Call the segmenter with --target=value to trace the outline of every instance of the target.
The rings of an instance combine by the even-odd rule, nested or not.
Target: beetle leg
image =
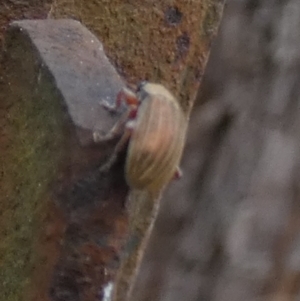
[[[120,140],[117,144],[111,156],[107,162],[101,167],[101,171],[106,171],[110,169],[111,167],[116,161],[118,157],[118,154],[123,150],[127,143],[130,138],[132,131],[132,127],[130,124],[127,128],[127,124],[125,130]]]
[[[136,94],[129,89],[125,87],[117,94],[115,102],[113,105],[109,103],[109,102],[105,100],[101,100],[101,106],[102,106],[107,110],[112,113],[116,113],[117,109],[118,110],[122,103],[124,101],[126,105],[131,106],[138,106],[139,102],[137,97]]]
[[[129,118],[130,118],[132,109],[130,109],[125,112],[125,113],[121,115],[120,119],[118,121],[108,133],[104,135],[103,136],[100,132],[96,131],[93,134],[93,139],[95,143],[108,142],[115,139],[116,138],[121,135]]]
[[[123,99],[125,101],[127,105],[134,106],[138,106],[139,102],[139,101],[135,93],[129,89],[125,87],[118,93],[116,101],[116,105],[120,105]]]
[[[130,129],[130,125],[131,121],[128,121],[135,118],[137,113],[137,107],[135,106],[130,106],[127,111],[122,114],[120,118],[117,122],[107,134],[103,135],[100,132],[96,131],[93,134],[93,138],[95,143],[106,142],[113,140],[123,132],[125,127]]]
[[[113,127],[106,135],[102,135],[100,132],[96,131],[93,134],[93,139],[95,143],[108,142],[114,139],[122,133],[126,124],[129,119],[134,119],[136,116],[138,108],[138,104],[139,102],[135,94],[129,89],[124,87],[118,94],[116,98],[116,101],[114,105],[109,104],[106,100],[102,100],[101,105],[106,109],[111,112],[116,112],[124,99],[128,107],[127,111],[123,114],[121,116],[117,123]]]
[[[110,104],[107,100],[103,100],[103,98],[100,102],[100,105],[109,112],[112,113],[116,113],[119,106],[117,105],[116,104],[116,103],[112,105],[113,104]]]
[[[181,178],[183,174],[183,173],[180,167],[178,166],[177,165],[175,172],[173,176],[173,180],[177,180]]]
[[[122,151],[126,145],[132,133],[132,131],[134,127],[135,122],[133,121],[129,121],[126,125],[125,131],[120,140],[117,144],[114,151],[116,153],[118,153]]]

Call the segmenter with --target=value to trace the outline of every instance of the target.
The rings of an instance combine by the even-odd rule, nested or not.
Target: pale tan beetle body
[[[157,193],[173,178],[180,161],[184,147],[187,123],[185,116],[179,104],[172,94],[165,88],[162,85],[147,83],[140,90],[137,94],[137,97],[140,102],[137,112],[136,123],[132,132],[129,145],[126,163],[126,178],[130,187],[142,190],[147,190],[152,193]]]

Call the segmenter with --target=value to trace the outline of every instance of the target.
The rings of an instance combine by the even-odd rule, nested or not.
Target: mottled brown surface
[[[186,111],[190,109],[195,98],[206,64],[212,39],[216,34],[223,6],[224,1],[216,0],[188,1],[183,0],[169,1],[146,1],[142,0],[128,1],[113,0],[109,1],[88,1],[58,0],[52,5],[51,16],[56,18],[69,17],[79,20],[95,33],[104,44],[108,55],[120,73],[126,78],[127,82],[135,84],[136,82],[144,79],[165,84],[180,100]]]

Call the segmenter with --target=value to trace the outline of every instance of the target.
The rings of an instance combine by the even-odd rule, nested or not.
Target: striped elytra
[[[136,123],[130,139],[126,164],[126,178],[129,185],[133,188],[142,190],[146,190],[153,194],[157,194],[173,177],[181,158],[184,146],[187,123],[183,111],[175,98],[163,86],[155,84],[146,84],[142,91],[138,95],[139,99],[141,103],[138,109]]]

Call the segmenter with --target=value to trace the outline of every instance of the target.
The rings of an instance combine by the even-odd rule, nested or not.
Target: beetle
[[[122,132],[124,133],[116,146],[113,154],[107,166],[110,166],[115,160],[118,154],[128,142],[128,148],[125,166],[125,178],[130,188],[140,190],[146,190],[154,196],[157,196],[166,185],[170,182],[172,178],[178,178],[182,175],[178,166],[180,162],[184,148],[187,125],[187,120],[179,103],[175,97],[163,86],[159,84],[146,82],[142,82],[138,87],[135,93],[127,88],[123,88],[118,94],[116,100],[115,105],[112,107],[107,104],[102,104],[109,110],[116,110],[124,100],[128,108],[117,123],[106,136],[102,136],[95,131],[93,135],[95,142],[99,142],[112,139]]]

